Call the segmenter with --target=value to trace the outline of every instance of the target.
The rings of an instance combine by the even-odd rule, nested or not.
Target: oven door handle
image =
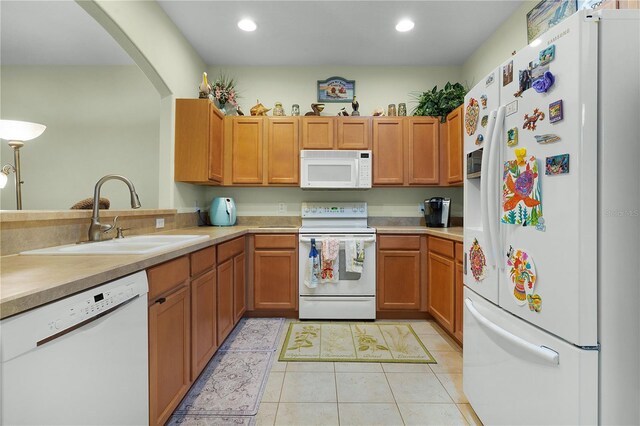
[[[335,238],[340,241],[345,241],[348,239],[352,239],[366,243],[371,243],[377,241],[375,237],[371,238],[364,239],[356,238]],[[311,238],[300,237],[299,241],[305,243],[311,242]],[[317,242],[321,242],[324,240],[321,238],[314,238]]]

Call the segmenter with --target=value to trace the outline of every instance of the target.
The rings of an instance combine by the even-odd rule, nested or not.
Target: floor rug
[[[424,346],[410,325],[405,323],[323,323],[298,322],[290,324],[278,361],[326,361],[349,362],[418,363],[436,363],[435,359]]]
[[[285,319],[279,318],[246,318],[241,320],[211,360],[173,414],[168,423],[172,425],[189,425],[250,424],[251,418],[242,416],[254,416],[258,409],[278,343],[278,338]]]

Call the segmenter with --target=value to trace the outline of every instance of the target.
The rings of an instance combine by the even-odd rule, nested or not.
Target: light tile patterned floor
[[[481,423],[468,403],[462,388],[462,349],[433,321],[403,321],[410,322],[416,333],[436,359],[439,364],[400,364],[305,362],[274,362],[256,420],[257,425],[453,425],[480,425]],[[280,337],[279,354],[288,326],[288,321]]]

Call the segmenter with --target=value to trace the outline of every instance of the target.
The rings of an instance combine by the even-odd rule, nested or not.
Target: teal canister
[[[212,202],[209,211],[209,216],[211,224],[215,226],[233,226],[236,222],[236,208],[234,200],[232,198],[222,197],[215,197]]]

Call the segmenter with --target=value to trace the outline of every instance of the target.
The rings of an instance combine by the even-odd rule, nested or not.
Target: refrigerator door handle
[[[544,346],[539,346],[531,343],[505,330],[489,320],[481,314],[475,307],[471,299],[465,298],[465,305],[468,311],[483,328],[494,336],[509,343],[510,344],[524,350],[537,359],[549,364],[555,365],[559,365],[559,354],[555,351]]]
[[[483,152],[481,168],[482,172],[481,175],[480,202],[483,231],[486,238],[484,242],[487,252],[493,254],[494,250],[492,243],[491,229],[489,223],[490,219],[489,206],[488,189],[491,184],[490,173],[491,169],[489,159],[492,146],[492,140],[495,126],[496,110],[492,110],[489,116],[486,141]],[[488,260],[488,266],[494,266],[496,260],[495,256],[491,255]]]
[[[488,175],[487,208],[489,228],[491,240],[491,244],[498,268],[504,270],[503,254],[500,248],[501,246],[499,212],[498,206],[500,202],[498,195],[499,180],[497,178],[502,174],[497,172],[501,169],[499,166],[501,143],[500,136],[504,127],[504,123],[506,107],[502,105],[498,110],[495,125],[490,144],[489,163]]]

